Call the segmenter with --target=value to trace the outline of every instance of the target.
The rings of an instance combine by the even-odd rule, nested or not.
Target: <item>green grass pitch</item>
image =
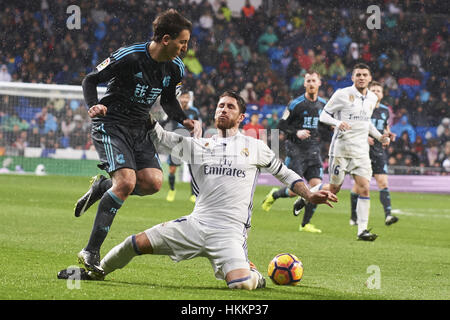
[[[95,215],[96,204],[80,219],[73,216],[73,204],[87,189],[89,179],[84,177],[0,175],[0,182],[0,289],[0,299],[140,299],[173,300],[340,300],[431,299],[450,300],[450,199],[448,195],[392,193],[392,204],[394,209],[400,210],[398,223],[388,227],[384,225],[384,216],[377,191],[372,191],[370,225],[380,237],[374,242],[356,241],[356,228],[349,226],[349,192],[344,190],[338,195],[340,201],[333,209],[322,206],[318,208],[312,222],[323,230],[323,234],[311,234],[297,231],[302,217],[294,217],[291,212],[292,199],[279,199],[270,212],[263,212],[260,205],[270,186],[258,186],[255,193],[252,226],[248,241],[250,258],[266,276],[267,288],[250,292],[227,289],[226,284],[215,279],[209,261],[203,258],[175,263],[165,256],[144,256],[135,258],[127,267],[110,274],[104,282],[81,282],[78,288],[74,283],[56,279],[58,270],[77,264],[76,254],[87,242]],[[177,200],[172,203],[165,202],[168,181],[157,195],[142,197],[130,197],[119,212],[102,249],[102,255],[130,234],[140,232],[158,223],[189,214],[194,205],[188,201],[189,184],[177,184]],[[304,264],[304,277],[298,286],[277,286],[267,279],[267,266],[272,257],[281,252],[289,252],[298,256]]]

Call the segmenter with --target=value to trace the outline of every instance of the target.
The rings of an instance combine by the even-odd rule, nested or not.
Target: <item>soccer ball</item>
[[[287,253],[284,253],[276,255],[269,264],[268,269],[268,275],[275,284],[280,285],[297,285],[302,278],[304,270],[302,262],[298,259],[295,255]]]

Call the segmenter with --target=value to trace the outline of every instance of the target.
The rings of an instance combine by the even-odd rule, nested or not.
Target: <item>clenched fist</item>
[[[92,106],[88,111],[88,116],[89,114],[90,118],[93,118],[97,116],[105,116],[107,111],[107,107],[101,104],[99,104]]]

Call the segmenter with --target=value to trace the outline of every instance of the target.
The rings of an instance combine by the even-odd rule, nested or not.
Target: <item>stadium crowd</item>
[[[370,15],[366,11],[368,4],[361,1],[277,1],[274,7],[271,1],[264,1],[262,6],[255,8],[251,0],[247,0],[238,16],[233,15],[226,1],[219,1],[216,8],[209,1],[103,0],[81,2],[81,29],[67,28],[67,7],[71,4],[68,0],[14,1],[1,0],[0,27],[2,31],[0,51],[0,81],[80,85],[83,77],[120,46],[151,39],[151,22],[158,13],[169,7],[174,7],[191,20],[194,26],[189,50],[183,60],[187,69],[183,85],[194,93],[194,105],[199,109],[205,130],[213,126],[213,112],[217,95],[229,88],[241,93],[248,103],[248,120],[254,112],[258,114],[260,124],[268,130],[276,128],[279,117],[291,99],[303,93],[304,76],[307,71],[316,70],[322,77],[322,86],[319,95],[327,99],[339,88],[351,85],[351,68],[357,61],[370,65],[374,79],[384,84],[385,96],[382,103],[390,107],[392,131],[399,137],[389,148],[389,164],[407,167],[397,173],[419,173],[411,167],[437,167],[436,172],[444,174],[450,172],[450,108],[448,98],[448,76],[449,64],[448,37],[450,26],[445,1],[409,1],[383,0],[380,29],[370,30],[366,23]],[[69,147],[88,150],[92,144],[89,136],[90,124],[83,101],[52,100],[47,102],[29,119],[22,119],[19,111],[11,106],[25,107],[11,97],[2,96],[0,103],[0,156],[8,146],[22,151],[27,146],[40,146],[48,148]],[[322,149],[327,153],[327,142]]]

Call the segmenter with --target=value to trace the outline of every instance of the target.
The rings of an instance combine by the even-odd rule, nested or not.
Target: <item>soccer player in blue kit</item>
[[[287,137],[286,144],[286,155],[285,164],[291,169],[306,179],[310,187],[314,187],[322,182],[323,173],[320,144],[321,130],[329,131],[328,126],[320,125],[319,118],[320,114],[326,103],[324,99],[318,96],[318,92],[321,85],[320,75],[316,72],[305,73],[305,80],[304,84],[306,92],[292,101],[286,110],[278,125],[279,129],[286,133]],[[263,210],[269,211],[274,203],[279,198],[295,197],[298,196],[287,187],[279,189],[274,187],[265,198],[262,205]],[[317,206],[313,204],[307,204],[305,210],[302,222],[299,227],[299,231],[303,231],[317,233],[321,233],[321,230],[315,227],[310,221]]]
[[[92,121],[92,138],[101,162],[99,167],[109,173],[110,179],[100,175],[96,177],[87,193],[78,200],[75,209],[75,216],[81,216],[94,202],[99,201],[97,212],[90,238],[85,248],[78,253],[78,261],[91,271],[99,271],[100,255],[100,248],[109,231],[115,216],[129,195],[148,195],[158,192],[162,186],[163,176],[159,159],[154,146],[148,135],[149,125],[149,112],[157,98],[161,96],[160,103],[167,115],[181,124],[197,136],[201,136],[201,126],[199,122],[187,118],[176,97],[176,87],[183,77],[184,65],[179,56],[187,51],[192,27],[191,23],[174,9],[170,9],[157,16],[153,23],[153,37],[151,41],[120,48],[112,54],[85,77],[82,83],[84,98],[89,109],[88,113]],[[108,82],[106,94],[99,101],[97,95],[97,84]]]

